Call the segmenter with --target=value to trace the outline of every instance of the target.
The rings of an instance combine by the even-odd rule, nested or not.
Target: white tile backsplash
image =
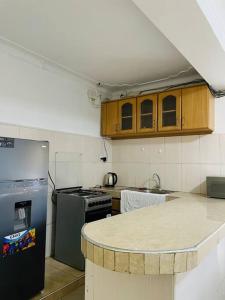
[[[199,193],[201,192],[200,185],[200,178],[201,180],[200,173],[200,165],[198,164],[183,164],[182,167],[182,175],[181,179],[182,185],[181,190],[185,192]]]
[[[112,171],[112,165],[111,163],[107,163],[99,162],[101,163],[88,162],[84,162],[82,165],[82,184],[85,188],[92,187],[96,185],[102,185],[103,183],[103,178],[105,174],[111,171]]]
[[[150,180],[150,164],[140,163],[133,163],[130,168],[130,172],[131,170],[135,177],[135,186],[138,187],[145,187],[149,188]]]
[[[122,163],[118,162],[114,164],[113,165],[113,172],[117,173],[118,177],[118,185],[125,186],[135,186],[136,179],[136,175],[134,172],[134,168],[132,165],[132,163]]]
[[[181,138],[180,136],[177,136],[173,137],[166,137],[165,140],[165,162],[168,163],[181,163]]]
[[[192,136],[182,136],[181,139],[181,162],[184,163],[199,163],[200,161],[200,153],[199,140],[199,136],[194,136],[194,135]]]
[[[164,163],[165,161],[165,148],[164,137],[160,137],[158,138],[154,138],[154,139],[150,141],[150,162],[153,163]]]
[[[200,136],[200,162],[203,163],[220,163],[220,148],[219,135],[217,134],[210,134],[208,135]]]
[[[165,164],[165,183],[163,187],[163,188],[175,191],[180,191],[181,189],[181,164]]]
[[[142,139],[140,140],[135,140],[136,143],[132,146],[135,150],[136,151],[132,152],[133,156],[134,160],[133,158],[132,162],[134,161],[140,163],[150,163],[151,157],[151,143],[150,139]]]
[[[150,186],[152,189],[155,185],[155,183],[152,179],[154,173],[156,173],[160,176],[160,180],[161,186],[162,187],[164,188],[165,184],[165,165],[163,164],[156,164],[152,163],[154,164],[150,164]]]
[[[123,185],[150,186],[155,185],[152,181],[152,176],[155,172],[159,174],[162,188],[198,193],[206,193],[206,188],[205,184],[206,176],[225,176],[225,134],[210,134],[200,136],[196,135],[190,136],[140,139],[132,140],[112,141],[113,162],[112,164],[114,171],[118,173],[119,179],[119,184]],[[132,173],[136,173],[135,177]]]
[[[100,162],[100,158],[102,151],[102,143],[103,143],[101,139],[100,138],[97,142],[95,139],[96,138],[89,137],[84,140],[84,147],[85,151],[83,157],[84,161],[86,161],[94,163]]]

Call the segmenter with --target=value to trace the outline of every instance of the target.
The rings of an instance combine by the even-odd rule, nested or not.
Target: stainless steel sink
[[[143,192],[149,193],[160,194],[168,194],[174,192],[170,190],[158,189],[153,189],[138,187],[130,187],[129,189],[131,190]]]
[[[159,194],[168,194],[173,192],[174,191],[159,189],[150,189],[150,193]]]

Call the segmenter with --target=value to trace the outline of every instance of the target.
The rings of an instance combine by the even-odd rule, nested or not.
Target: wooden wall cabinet
[[[182,131],[203,130],[214,130],[214,99],[209,90],[206,86],[198,86],[182,89]]]
[[[132,99],[127,99],[118,101],[118,106],[119,124],[119,134],[126,134],[135,133],[136,131],[136,98],[130,98]]]
[[[116,101],[112,101],[114,102],[102,103],[101,112],[101,132],[102,136],[108,136],[110,137],[118,134],[119,125],[118,124],[118,102]]]
[[[140,96],[133,98],[109,101],[102,104],[101,117],[101,135],[116,139],[123,138],[148,137],[161,136],[211,133],[214,129],[214,99],[206,85],[190,87],[155,94]]]
[[[153,95],[142,96],[137,98],[137,133],[149,133],[156,132],[157,130],[157,94],[151,94]]]
[[[159,94],[158,107],[158,130],[159,132],[168,131],[174,131],[181,130],[181,89],[177,90],[174,90],[162,93]]]

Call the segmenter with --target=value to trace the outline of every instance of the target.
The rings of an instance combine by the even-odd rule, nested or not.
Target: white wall
[[[95,136],[99,136],[100,132],[100,109],[93,106],[89,101],[87,95],[88,88],[96,88],[93,84],[57,68],[32,55],[25,53],[20,49],[12,48],[11,46],[1,43],[0,48],[0,98],[1,114],[0,121],[6,123],[68,132]]]

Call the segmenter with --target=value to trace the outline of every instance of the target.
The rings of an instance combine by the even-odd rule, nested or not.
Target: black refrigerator
[[[49,150],[48,142],[44,142],[0,137],[0,299],[15,300],[27,300],[29,299],[44,288],[45,254],[46,219],[48,184],[48,154]]]

